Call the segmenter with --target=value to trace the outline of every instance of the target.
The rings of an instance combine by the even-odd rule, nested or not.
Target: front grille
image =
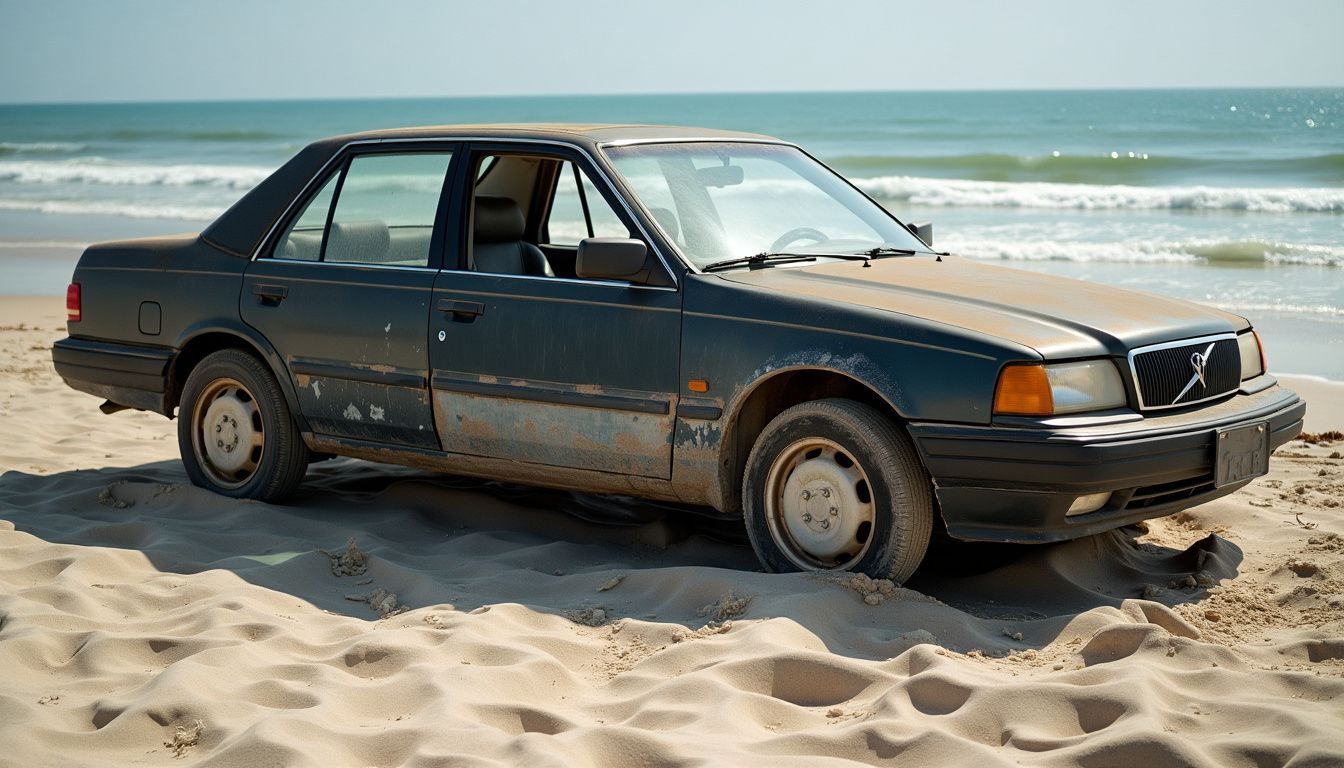
[[[1185,406],[1224,395],[1237,389],[1240,384],[1241,364],[1236,336],[1225,335],[1157,345],[1134,350],[1129,356],[1142,409],[1153,410]],[[1198,378],[1195,361],[1203,359],[1203,382]]]

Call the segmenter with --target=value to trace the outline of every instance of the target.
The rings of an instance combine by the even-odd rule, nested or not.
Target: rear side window
[[[274,254],[278,257],[342,263],[421,267],[429,265],[432,234],[451,153],[366,154],[353,158],[343,173],[328,181],[282,238]]]
[[[584,172],[577,172],[573,163],[567,161],[562,164],[557,181],[546,229],[549,245],[575,246],[583,239],[590,237],[611,237],[626,238],[631,236],[628,230]]]

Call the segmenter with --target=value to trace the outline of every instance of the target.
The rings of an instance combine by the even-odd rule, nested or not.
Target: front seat
[[[554,276],[545,255],[536,246],[523,240],[525,221],[519,206],[510,198],[493,196],[475,196],[474,206],[472,258],[475,271],[488,273],[545,276]]]

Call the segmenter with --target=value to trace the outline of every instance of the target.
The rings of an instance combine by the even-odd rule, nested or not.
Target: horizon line
[[[171,98],[72,100],[28,100],[0,102],[0,107],[180,104],[268,103],[291,102],[479,100],[604,98],[691,96],[819,95],[979,93],[1096,93],[1265,90],[1344,90],[1344,85],[1266,85],[1244,86],[1220,85],[1216,86],[1118,86],[1039,88],[953,88],[790,90],[784,89],[699,91],[665,91],[578,93],[528,93],[400,95],[396,96],[363,95],[325,96],[276,96],[191,99]]]

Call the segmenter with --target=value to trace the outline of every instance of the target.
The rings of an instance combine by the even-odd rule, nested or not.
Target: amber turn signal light
[[[704,393],[708,391],[708,384],[707,380],[699,379],[690,379],[687,386],[690,391],[698,393]]]
[[[1044,366],[1037,364],[1030,365],[1012,365],[1004,367],[1000,374],[996,388],[994,400],[994,413],[1008,415],[1042,416],[1054,414],[1054,404],[1050,385]]]

